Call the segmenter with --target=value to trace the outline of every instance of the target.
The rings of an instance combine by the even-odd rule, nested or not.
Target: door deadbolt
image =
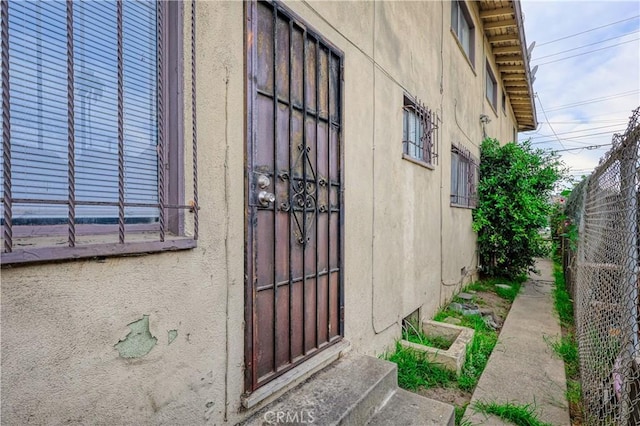
[[[260,174],[257,180],[257,184],[260,189],[264,189],[268,187],[271,183],[271,179],[266,175],[262,174],[261,176]]]
[[[271,193],[267,191],[260,191],[258,195],[258,199],[261,205],[266,207],[267,206],[275,201],[275,194]]]

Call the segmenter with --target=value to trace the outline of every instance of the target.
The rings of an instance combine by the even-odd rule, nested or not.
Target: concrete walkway
[[[504,403],[529,404],[537,406],[539,419],[555,426],[570,426],[568,404],[566,398],[566,382],[563,362],[553,351],[545,340],[560,338],[561,331],[553,305],[552,291],[553,287],[553,263],[547,259],[538,259],[536,265],[541,275],[531,275],[513,304],[504,324],[497,344],[482,375],[465,414],[465,419],[474,425],[500,426],[508,424],[495,417],[473,412],[474,401]]]

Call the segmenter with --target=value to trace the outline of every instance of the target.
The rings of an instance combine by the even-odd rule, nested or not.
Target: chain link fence
[[[581,221],[583,213],[585,192],[587,187],[588,179],[585,178],[574,187],[571,192],[565,203],[564,210],[565,221],[561,226],[561,231],[556,230],[557,233],[561,233],[563,237],[559,238],[560,251],[562,254],[562,265],[565,276],[565,282],[570,293],[573,298],[575,297],[575,288],[577,269],[576,261],[577,249],[577,242],[575,237],[572,233],[577,235],[576,231]]]
[[[563,244],[563,264],[568,284],[574,299],[576,335],[578,341],[584,410],[584,423],[590,425],[640,425],[640,349],[638,338],[639,301],[638,297],[639,221],[639,189],[640,107],[634,111],[624,134],[614,136],[612,149],[602,158],[598,167],[572,193],[566,203],[565,214],[578,231],[577,244],[565,238]]]

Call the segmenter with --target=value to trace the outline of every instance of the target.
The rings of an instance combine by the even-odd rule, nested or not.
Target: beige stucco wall
[[[243,144],[243,8],[240,2],[198,2],[197,40],[200,213],[200,239],[195,250],[140,256],[54,263],[2,269],[1,354],[2,367],[1,418],[3,424],[181,424],[222,423],[226,410],[236,409],[242,388],[244,239]],[[121,359],[114,345],[130,332],[128,325],[144,315],[149,315],[151,334],[158,339],[155,347],[143,358]],[[178,330],[177,339],[168,345],[168,330]],[[189,3],[185,3],[186,32],[190,21]],[[226,394],[233,395],[232,408],[225,408]],[[190,145],[188,121],[186,145]],[[190,90],[188,77],[184,89]]]
[[[198,120],[200,203],[200,238],[196,249],[182,252],[3,268],[2,273],[2,422],[6,424],[34,423],[114,423],[167,424],[236,423],[249,413],[238,411],[243,390],[244,280],[244,6],[240,1],[197,3]],[[475,235],[471,229],[471,210],[449,207],[450,144],[460,143],[477,155],[482,136],[479,114],[489,114],[488,135],[510,141],[514,124],[512,111],[492,113],[484,96],[484,52],[490,48],[478,30],[475,41],[475,69],[469,65],[450,30],[450,4],[440,2],[289,2],[285,4],[344,52],[345,247],[344,260],[345,306],[345,336],[356,352],[379,354],[399,337],[401,319],[419,308],[423,316],[430,316],[476,272]],[[404,92],[418,97],[441,118],[438,165],[432,170],[402,159],[402,105]],[[145,357],[131,360],[120,358],[114,345],[130,331],[127,325],[149,314],[150,331],[159,341]],[[178,330],[178,339],[168,345],[168,330]],[[475,5],[471,5],[476,26],[480,26]],[[188,72],[184,88],[190,91]],[[185,120],[191,119],[188,102]],[[190,140],[189,124],[185,139]]]

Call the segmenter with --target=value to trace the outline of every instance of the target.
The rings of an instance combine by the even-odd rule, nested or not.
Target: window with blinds
[[[432,166],[436,164],[438,153],[437,135],[438,123],[436,114],[417,101],[406,95],[404,96],[403,117],[403,157],[405,158],[417,160],[427,166]]]
[[[197,213],[197,206],[184,206],[177,193],[180,177],[173,171],[179,169],[168,153],[182,153],[181,149],[172,145],[180,142],[180,137],[166,141],[165,133],[177,134],[172,128],[182,127],[174,108],[169,112],[168,88],[181,84],[169,70],[169,62],[179,63],[178,53],[170,53],[167,45],[171,37],[180,35],[179,4],[148,1],[54,1],[2,1],[2,157],[0,178],[4,253],[15,252],[13,238],[24,227],[58,230],[62,224],[68,227],[68,247],[76,247],[76,234],[86,225],[115,225],[122,245],[132,225],[147,225],[140,229],[158,231],[158,240],[164,242],[166,232],[171,232],[172,210],[190,208]],[[192,43],[195,36],[195,6],[192,2]],[[195,85],[191,93],[195,107]],[[192,73],[196,66],[192,57]]]
[[[124,186],[125,202],[158,204],[157,115],[157,92],[156,75],[157,63],[156,8],[154,2],[122,2],[121,35],[116,20],[116,2],[73,2],[73,111],[76,223],[117,223],[119,189],[118,120],[123,118],[124,158]],[[11,152],[13,211],[14,225],[68,223],[68,207],[62,203],[68,200],[69,129],[68,125],[67,34],[66,6],[64,2],[23,1],[10,3],[9,28],[9,74],[11,125]],[[128,207],[125,213],[125,223],[158,222],[158,207]],[[120,60],[124,76],[121,87],[118,81]],[[119,117],[119,90],[122,90],[122,117]],[[88,205],[84,202],[109,202],[114,205]],[[122,45],[121,58],[118,57],[119,35]],[[30,200],[20,204],[19,199]]]
[[[478,161],[468,150],[460,146],[452,145],[451,152],[451,206],[473,208],[477,206],[477,197]]]
[[[472,66],[474,65],[475,28],[468,9],[464,1],[462,0],[455,0],[450,4],[452,5],[451,16],[451,28]]]
[[[486,97],[495,111],[497,111],[497,95],[498,87],[495,76],[492,71],[488,61],[486,63],[486,86],[485,84],[486,92]]]

